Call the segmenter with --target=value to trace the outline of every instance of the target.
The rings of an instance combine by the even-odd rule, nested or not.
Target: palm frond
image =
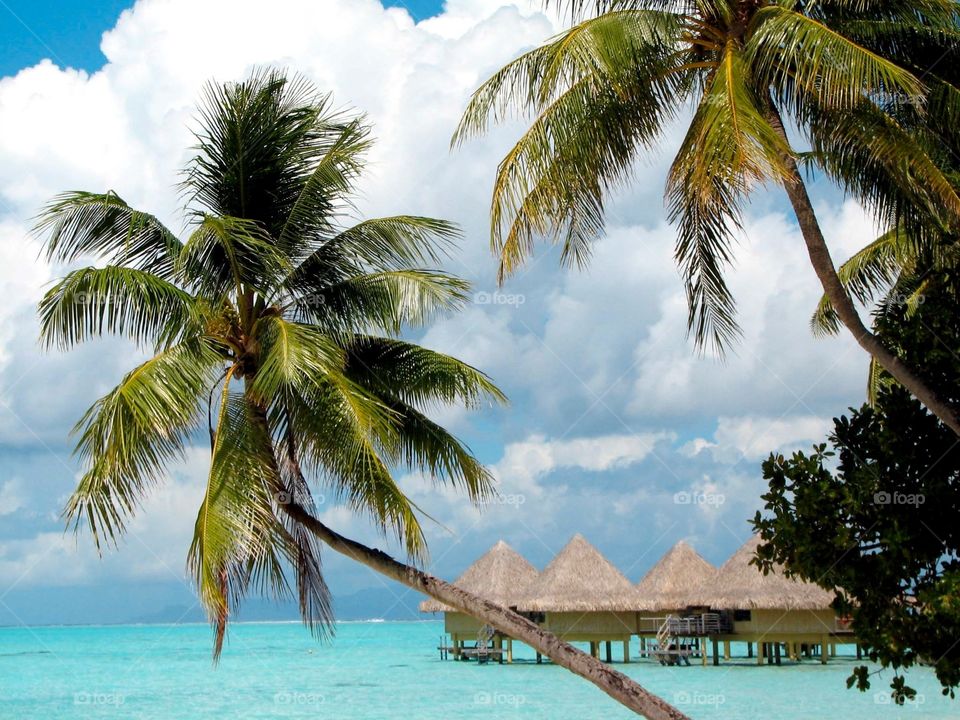
[[[344,202],[346,196],[363,167],[363,157],[371,144],[368,127],[363,124],[360,118],[344,125],[330,147],[302,183],[299,194],[290,208],[277,240],[278,244],[292,257],[301,257],[304,252],[326,237],[334,227],[333,223]]]
[[[250,289],[266,295],[280,283],[289,271],[289,261],[262,227],[256,222],[245,218],[209,215],[204,217],[188,239],[180,256],[179,267],[190,286],[200,293],[213,298],[221,297],[233,290],[240,296]]]
[[[578,23],[546,43],[516,58],[484,82],[473,94],[452,139],[452,144],[457,145],[486,131],[491,123],[498,123],[510,118],[515,111],[536,115],[541,113],[561,95],[584,78],[592,78],[598,86],[611,84],[612,79],[628,80],[624,69],[633,66],[641,57],[657,58],[662,63],[665,48],[669,46],[681,20],[671,13],[646,10],[626,10],[605,13]]]
[[[437,486],[447,485],[465,492],[472,502],[479,503],[495,494],[495,482],[491,473],[472,453],[468,447],[446,430],[411,405],[395,400],[389,404],[398,419],[392,431],[377,438],[377,444],[391,464],[426,473]]]
[[[805,118],[813,146],[813,159],[845,189],[874,211],[880,224],[890,226],[902,224],[913,237],[922,235],[925,226],[948,227],[960,217],[960,196],[950,178],[934,160],[937,139],[914,128],[906,128],[871,103],[863,102],[854,110],[839,114],[813,109]]]
[[[36,220],[34,232],[47,238],[45,252],[47,260],[52,262],[69,263],[85,257],[105,259],[114,264],[139,269],[169,280],[182,247],[181,243],[155,216],[134,209],[114,192],[98,193],[74,191],[60,194],[42,209]]]
[[[758,97],[750,85],[742,51],[733,44],[728,44],[702,98],[667,179],[667,196],[670,220],[677,225],[678,235],[675,254],[685,282],[689,310],[688,325],[698,348],[709,346],[720,354],[741,334],[735,319],[735,304],[724,279],[724,268],[732,262],[733,233],[741,228],[741,203],[756,183],[783,179],[785,171],[781,160],[790,151],[766,118],[764,98]]]
[[[454,240],[460,237],[460,232],[456,225],[442,220],[413,216],[392,216],[366,220],[340,232],[311,253],[290,275],[284,283],[285,289],[295,292],[312,292],[367,270],[399,270],[442,262]]]
[[[422,410],[438,404],[448,405],[459,404],[473,408],[479,407],[485,402],[499,404],[506,403],[506,398],[486,374],[455,358],[402,340],[365,336],[357,336],[346,348],[345,374],[356,382],[379,396],[397,400]]]
[[[320,378],[341,376],[345,355],[341,348],[317,327],[289,321],[278,315],[272,315],[260,319],[256,333],[260,349],[256,374],[251,383],[251,390],[254,395],[267,401],[283,394],[289,388],[303,389],[315,386]]]
[[[215,632],[213,656],[216,661],[221,653],[229,615],[239,604],[251,583],[251,572],[273,573],[274,581],[282,577],[282,567],[275,562],[265,564],[257,562],[272,557],[273,531],[278,522],[272,510],[273,494],[277,472],[270,437],[252,415],[250,406],[242,393],[229,391],[233,372],[229,372],[224,380],[207,485],[196,521],[187,563],[188,569],[194,578],[200,600],[214,626]]]
[[[196,328],[193,321],[195,305],[193,296],[156,274],[139,269],[111,265],[102,268],[90,267],[74,270],[59,281],[45,294],[38,307],[41,342],[48,347],[55,346],[61,349],[70,349],[76,344],[107,333],[121,335],[137,343],[164,347]]]
[[[347,393],[323,379],[311,394],[289,392],[284,401],[283,410],[287,416],[287,425],[299,440],[301,459],[305,466],[315,470],[330,487],[334,496],[347,504],[354,510],[367,516],[382,532],[392,534],[412,559],[421,560],[425,559],[426,546],[416,507],[397,484],[378,450],[376,440],[395,431],[397,418],[387,406],[383,405],[383,413],[389,413],[389,425],[379,422],[371,423],[368,414],[357,408],[355,392]]]
[[[199,426],[203,401],[222,362],[219,355],[201,341],[187,340],[161,352],[126,375],[119,385],[91,407],[76,426],[75,431],[79,436],[76,452],[88,466],[66,506],[63,516],[76,527],[85,519],[99,549],[103,540],[114,544],[124,530],[126,519],[132,515],[149,490],[163,478],[169,462],[182,458],[191,434]]]
[[[861,303],[869,303],[879,292],[889,289],[903,270],[914,262],[917,256],[917,248],[899,226],[887,232],[856,253],[839,267],[838,276],[848,292]],[[811,327],[817,335],[837,334],[841,326],[830,300],[823,296],[811,321]]]
[[[581,22],[547,44],[518,58],[484,83],[473,96],[453,140],[455,145],[485,130],[490,122],[500,122],[514,106],[535,115],[535,120],[498,167],[491,208],[491,248],[500,256],[500,280],[520,266],[532,252],[536,238],[547,237],[563,246],[562,263],[582,266],[588,260],[591,244],[604,229],[604,200],[607,193],[627,182],[638,154],[653,147],[664,123],[679,109],[684,78],[680,56],[673,52],[670,39],[679,22],[668,12],[626,11],[610,13]],[[637,65],[647,68],[647,73],[632,72]]]
[[[343,335],[374,330],[397,334],[406,326],[421,326],[442,315],[459,309],[466,303],[470,286],[468,282],[442,272],[419,269],[405,269],[358,274],[326,287],[318,287],[311,292],[296,295],[291,302],[299,316],[316,324],[332,334]]]
[[[302,76],[289,77],[279,69],[258,68],[243,82],[222,84],[210,83],[204,90],[200,113],[201,128],[197,134],[196,153],[185,174],[182,187],[191,206],[202,214],[247,218],[256,222],[271,236],[278,238],[314,169],[357,120],[333,110],[330,95],[320,95]]]
[[[812,17],[782,5],[774,4],[760,8],[755,14],[748,30],[747,57],[758,74],[761,85],[772,85],[775,91],[786,103],[787,109],[794,110],[812,99],[820,107],[835,110],[848,110],[860,104],[865,95],[901,95],[911,98],[918,104],[923,102],[926,90],[922,82],[909,71],[869,50]]]

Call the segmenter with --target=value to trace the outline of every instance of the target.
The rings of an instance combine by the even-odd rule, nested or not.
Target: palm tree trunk
[[[882,343],[878,337],[865,326],[853,302],[838,276],[807,191],[793,155],[785,152],[781,158],[787,171],[784,186],[801,230],[811,263],[838,317],[860,346],[865,350],[892,376],[956,434],[960,436],[960,419],[955,410],[930,387],[908,366]],[[771,103],[768,107],[768,120],[789,148],[789,142],[780,115]]]
[[[658,697],[650,693],[632,679],[575,648],[517,613],[497,605],[415,568],[397,561],[383,552],[366,546],[340,535],[323,524],[304,508],[295,502],[283,504],[284,510],[331,548],[412,589],[423,593],[484,622],[504,633],[527,644],[568,670],[590,681],[618,702],[649,720],[690,720],[687,716]]]

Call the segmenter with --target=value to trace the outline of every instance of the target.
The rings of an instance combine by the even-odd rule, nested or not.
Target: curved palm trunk
[[[466,613],[523,642],[551,658],[553,662],[590,681],[618,702],[650,720],[690,720],[687,716],[658,697],[650,693],[632,679],[577,649],[518,614],[408,565],[399,562],[383,552],[363,545],[339,534],[325,526],[303,507],[295,503],[283,504],[283,509],[331,548],[412,589],[424,593],[437,600]]]
[[[784,185],[802,233],[811,263],[827,296],[841,321],[861,347],[935,415],[960,436],[960,418],[952,407],[946,402],[897,356],[882,344],[879,338],[865,326],[853,302],[838,276],[801,175],[793,156],[786,153],[782,159],[788,172]],[[789,142],[781,119],[777,111],[772,106],[768,108],[768,120],[789,147]]]

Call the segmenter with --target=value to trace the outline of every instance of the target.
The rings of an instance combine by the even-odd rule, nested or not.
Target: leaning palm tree
[[[932,217],[951,228],[960,224],[960,199],[937,160],[942,153],[933,138],[899,121],[900,115],[936,113],[953,127],[960,112],[960,91],[941,76],[938,58],[952,64],[960,44],[955,0],[776,2],[772,0],[570,0],[572,27],[500,69],[475,92],[454,137],[455,145],[519,111],[533,122],[499,165],[492,200],[492,247],[500,256],[500,279],[525,263],[538,237],[548,236],[563,246],[562,261],[582,265],[604,227],[604,203],[610,191],[628,183],[637,157],[655,148],[666,124],[692,108],[692,120],[667,178],[668,212],[678,231],[675,256],[684,276],[689,308],[688,325],[699,347],[710,346],[721,352],[739,336],[734,303],[724,277],[749,194],[759,185],[773,183],[784,187],[797,217],[811,262],[840,321],[868,353],[959,435],[958,412],[867,329],[837,274],[798,166],[798,157],[823,171],[872,208],[887,226]],[[784,124],[794,120],[812,148],[802,158],[792,146]]]
[[[183,241],[148,213],[134,209],[114,193],[69,192],[46,206],[37,222],[50,261],[72,265],[92,256],[99,264],[74,268],[39,303],[42,341],[63,349],[110,332],[133,340],[151,355],[87,411],[75,429],[84,472],[64,512],[70,522],[88,525],[98,546],[115,543],[148,493],[162,481],[168,466],[206,435],[210,446],[209,472],[187,564],[214,629],[214,658],[220,655],[230,615],[251,591],[278,597],[296,595],[304,622],[319,635],[330,629],[333,614],[321,563],[320,542],[402,583],[472,615],[529,644],[594,683],[623,704],[654,719],[685,717],[626,677],[545,632],[526,619],[335,532],[318,518],[313,498],[318,485],[394,537],[415,562],[427,553],[418,508],[392,477],[394,468],[416,469],[480,502],[494,491],[491,476],[464,444],[428,417],[435,405],[497,403],[505,398],[485,374],[456,359],[399,339],[400,331],[457,307],[466,299],[466,282],[423,266],[435,264],[457,234],[451,223],[422,217],[395,216],[347,224],[352,189],[370,139],[362,119],[337,112],[305,82],[263,70],[242,83],[207,88],[196,152],[182,180],[191,232]]]

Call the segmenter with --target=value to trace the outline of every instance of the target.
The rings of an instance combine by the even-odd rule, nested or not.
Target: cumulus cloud
[[[600,472],[628,467],[644,460],[652,451],[656,442],[669,438],[665,433],[638,435],[613,435],[590,438],[575,438],[567,440],[549,440],[543,436],[533,436],[524,441],[507,445],[503,457],[494,467],[494,473],[503,487],[513,492],[514,488],[537,497],[543,495],[543,489],[537,482],[539,478],[558,469],[573,469],[591,472]]]

